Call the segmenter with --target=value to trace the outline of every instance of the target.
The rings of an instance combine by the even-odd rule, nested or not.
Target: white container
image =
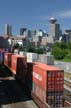
[[[40,54],[38,58],[38,62],[40,62],[44,63],[48,65],[54,65],[54,57],[52,55]]]
[[[19,54],[19,50],[17,49],[15,49],[14,52],[14,54]]]
[[[21,52],[20,50],[19,55],[24,56],[26,56],[26,52],[22,51]]]
[[[23,53],[25,52],[21,51],[20,50],[19,55],[23,56],[25,54]]]
[[[38,58],[38,54],[36,53],[29,53],[29,52],[26,54],[27,58],[27,62],[37,62]]]

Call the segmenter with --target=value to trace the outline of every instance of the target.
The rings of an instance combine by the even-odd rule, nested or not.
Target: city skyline
[[[5,24],[11,24],[13,29],[13,33],[11,34],[19,34],[20,30],[20,28],[24,27],[25,28],[32,29],[30,30],[35,29],[43,29],[41,30],[45,31],[49,33],[50,32],[50,28],[49,21],[51,17],[55,17],[58,21],[57,23],[59,23],[62,30],[63,32],[66,29],[71,29],[71,22],[70,24],[71,20],[71,0],[44,0],[8,0],[4,1],[6,0],[1,0],[0,3],[0,34],[4,34],[5,32]]]

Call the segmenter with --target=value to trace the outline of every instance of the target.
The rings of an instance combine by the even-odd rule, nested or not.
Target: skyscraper
[[[50,20],[50,36],[51,36],[55,39],[53,40],[58,40],[61,35],[60,24],[57,24],[56,22],[57,20],[56,19],[52,17]]]
[[[20,35],[24,35],[25,31],[26,33],[27,28],[20,28]]]
[[[5,34],[8,35],[12,35],[12,26],[9,24],[5,24]]]

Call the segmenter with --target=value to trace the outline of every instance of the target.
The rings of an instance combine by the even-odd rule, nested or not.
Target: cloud
[[[48,22],[51,17],[64,19],[65,18],[71,18],[71,10],[63,10],[61,11],[50,13],[50,15],[48,14],[49,15],[40,16],[39,19],[43,21],[46,21],[47,20]]]
[[[67,10],[65,11],[61,11],[56,14],[57,17],[64,18],[71,18],[71,10]]]
[[[47,15],[49,16],[46,15],[41,17],[42,20],[48,20],[52,17],[57,18],[64,18],[62,19],[67,18],[71,18],[71,10],[62,10],[64,11],[54,12],[53,11],[52,15]]]

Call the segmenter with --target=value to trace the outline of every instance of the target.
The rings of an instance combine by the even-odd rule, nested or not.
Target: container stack
[[[0,64],[3,64],[4,62],[4,56],[5,52],[6,51],[0,50]]]
[[[62,107],[63,105],[63,75],[64,77],[63,72],[63,70],[59,70],[59,69],[52,66],[49,66],[45,64],[39,63],[37,63],[33,65],[33,82],[32,86],[33,84],[32,91],[33,96],[37,96],[35,97],[39,98],[40,101],[46,103],[52,107],[52,108],[55,107]]]
[[[20,80],[22,80],[20,81],[24,83],[26,74],[27,72],[27,68],[26,57],[25,56],[21,56],[16,54],[17,55],[12,55],[12,58],[11,69],[14,75],[16,75],[16,78]]]
[[[33,67],[33,63],[27,63],[27,72],[25,80],[26,80],[26,85],[27,91],[30,95],[32,88],[32,77]]]
[[[27,62],[32,63],[33,62],[37,62],[38,58],[38,54],[36,53],[31,53],[27,52],[26,57],[27,55]]]
[[[50,65],[54,65],[54,59],[53,55],[40,54],[39,53],[38,61],[45,64]]]
[[[5,53],[4,64],[6,66],[10,69],[11,68],[11,64],[12,58],[13,53]]]
[[[19,54],[19,50],[18,49],[14,49],[14,54]]]
[[[26,52],[22,51],[19,51],[19,55],[23,56],[24,54],[26,57]]]
[[[62,107],[63,103],[63,72],[57,70],[57,72],[48,72],[47,75],[47,90],[48,88],[47,97],[47,103],[51,105],[53,107]]]

